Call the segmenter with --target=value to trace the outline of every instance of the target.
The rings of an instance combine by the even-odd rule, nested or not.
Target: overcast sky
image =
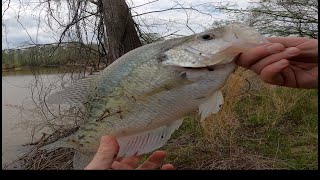
[[[136,21],[143,26],[144,23],[148,25],[149,29],[144,26],[141,27],[147,32],[154,32],[166,35],[175,32],[178,34],[185,35],[192,34],[193,32],[200,32],[211,26],[214,21],[224,19],[232,20],[233,17],[227,15],[216,11],[210,6],[198,6],[201,4],[212,2],[218,3],[217,1],[203,0],[159,0],[159,1],[143,6],[137,8],[133,8],[132,15],[139,14],[147,12],[161,10],[170,8],[179,3],[185,7],[194,6],[211,15],[202,14],[195,11],[187,11],[187,15],[184,10],[171,11],[167,11],[159,13],[153,13],[140,16]],[[54,28],[56,29],[54,31],[49,28],[46,19],[45,9],[39,7],[38,0],[11,0],[10,5],[8,8],[8,0],[2,0],[2,49],[15,48],[28,44],[37,43],[39,44],[56,42],[63,29]],[[250,4],[249,0],[224,0],[218,2],[236,4],[241,8],[245,8]],[[127,0],[130,7],[134,6],[138,6],[155,0]],[[66,13],[60,17],[60,20],[67,16],[66,6],[62,3],[59,9]],[[189,16],[188,27],[186,25]],[[54,27],[59,27],[54,24],[51,25]],[[39,18],[41,21],[39,25]]]

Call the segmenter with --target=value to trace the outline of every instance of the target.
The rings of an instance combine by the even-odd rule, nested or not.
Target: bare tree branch
[[[131,7],[128,9],[132,9],[144,6],[158,1],[160,0],[154,0],[143,4]]]
[[[171,8],[160,10],[152,11],[139,14],[133,15],[131,16],[133,17],[140,16],[153,13],[158,13],[167,11],[178,10],[191,10],[198,11],[198,10],[191,7],[187,8],[179,8],[171,7]]]
[[[17,21],[25,31],[27,34],[29,38],[33,44],[36,44],[33,40],[31,36],[27,30],[24,26],[19,20],[19,15],[17,19],[16,18]]]
[[[2,4],[3,7],[5,3],[8,2],[6,9],[3,11],[2,16],[3,17],[6,11],[9,9],[11,0],[6,0],[8,1],[4,1]]]

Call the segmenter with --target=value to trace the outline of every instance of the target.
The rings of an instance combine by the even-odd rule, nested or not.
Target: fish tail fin
[[[42,150],[52,150],[60,147],[69,148],[75,148],[70,142],[71,136],[69,136],[64,138],[63,138],[56,141],[50,144],[48,144],[38,149]]]
[[[73,158],[73,168],[76,170],[83,170],[89,163],[92,159],[95,153],[84,154],[84,153],[79,152],[74,144],[69,141],[72,140],[74,136],[72,135],[58,140],[50,144],[44,146],[39,149],[42,150],[52,150],[61,147],[67,148],[71,148],[75,149],[75,152]]]
[[[85,154],[78,151],[75,151],[73,159],[73,166],[74,170],[83,170],[90,162],[93,158],[95,154],[96,153]]]

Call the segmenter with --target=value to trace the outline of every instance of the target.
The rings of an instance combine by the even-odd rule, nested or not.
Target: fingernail
[[[289,56],[293,56],[299,54],[300,50],[298,48],[294,47],[289,47],[291,48],[287,48],[284,52]]]
[[[104,143],[108,143],[112,141],[114,139],[110,136],[104,136],[103,135],[102,140]]]
[[[267,50],[271,53],[278,53],[284,50],[284,46],[283,45],[279,43],[274,43],[276,44],[272,44],[268,46],[267,45]]]

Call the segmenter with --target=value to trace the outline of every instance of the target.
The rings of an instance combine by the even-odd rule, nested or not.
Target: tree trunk
[[[142,45],[137,33],[130,11],[125,1],[126,0],[101,0],[102,4],[102,8],[105,30],[106,28],[107,39],[108,55],[108,59],[107,64],[110,64],[124,54]]]

